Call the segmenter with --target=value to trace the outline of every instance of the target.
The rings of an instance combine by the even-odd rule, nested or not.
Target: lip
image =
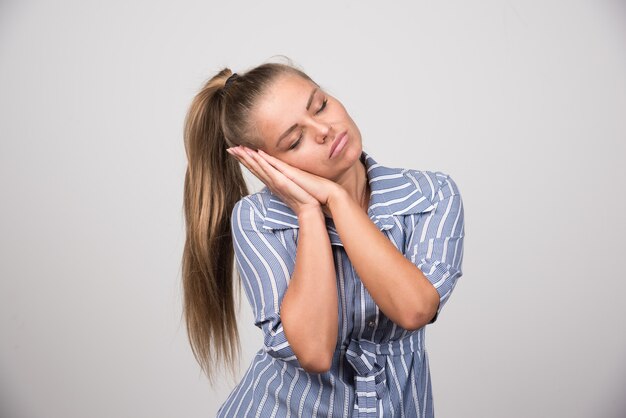
[[[331,157],[335,149],[341,141],[347,134],[347,130],[346,130],[337,136],[333,142],[330,149],[329,158]]]

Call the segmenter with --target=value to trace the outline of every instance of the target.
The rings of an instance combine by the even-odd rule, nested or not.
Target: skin
[[[364,201],[363,208],[367,213],[367,198],[363,191],[368,185],[364,166],[359,160],[362,150],[362,137],[359,129],[340,101],[320,88],[315,94],[308,111],[305,107],[311,92],[317,85],[308,80],[292,75],[285,75],[274,82],[262,99],[256,105],[252,113],[253,125],[262,141],[258,149],[280,161],[299,170],[295,172],[289,170],[288,175],[296,175],[302,181],[307,181],[303,191],[290,182],[284,186],[288,191],[284,194],[281,187],[268,186],[282,197],[292,200],[291,204],[285,200],[297,215],[303,206],[327,206],[330,195],[337,190],[337,184],[346,191],[357,201]],[[268,167],[251,165],[250,169],[265,183],[280,182],[281,178]],[[343,131],[347,131],[348,141],[337,157],[329,158],[330,148],[337,137]],[[277,148],[278,138],[291,126],[296,123],[298,127],[282,140]],[[322,207],[326,216],[332,216],[327,207]],[[316,175],[307,177],[304,172]],[[289,194],[297,195],[294,200]],[[306,196],[305,190],[312,196]],[[288,149],[293,145],[297,147]]]
[[[395,323],[408,330],[419,329],[430,321],[436,312],[439,301],[439,293],[418,268],[400,252],[368,216],[369,194],[365,167],[359,159],[362,151],[362,142],[360,131],[342,104],[327,92],[321,91],[315,96],[308,112],[305,107],[314,84],[297,76],[279,77],[255,106],[252,117],[262,142],[258,150],[235,146],[228,151],[297,213],[300,228],[295,269],[281,305],[281,318],[287,339],[304,369],[311,372],[323,372],[330,369],[337,343],[338,327],[338,309],[336,277],[331,247],[323,215],[332,217],[347,255],[364,285],[382,312]],[[330,148],[338,133],[347,131],[348,141],[339,154],[329,160]],[[277,138],[295,122],[299,127],[276,147]],[[301,143],[293,150],[288,149],[301,134]],[[325,98],[326,106],[320,111]]]

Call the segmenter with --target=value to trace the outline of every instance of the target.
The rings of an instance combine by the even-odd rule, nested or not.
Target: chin
[[[353,164],[354,163],[359,160],[362,153],[362,146],[359,142],[358,146],[350,147],[351,148],[345,150],[346,152],[346,159],[350,160]]]

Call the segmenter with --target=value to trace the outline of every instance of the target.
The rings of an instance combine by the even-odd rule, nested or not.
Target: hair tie
[[[236,73],[234,73],[229,76],[230,77],[226,80],[225,84],[225,88],[226,87],[231,83],[235,80],[234,79],[238,77],[238,74]]]

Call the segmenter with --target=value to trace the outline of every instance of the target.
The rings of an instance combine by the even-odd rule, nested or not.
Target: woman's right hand
[[[235,157],[243,164],[276,195],[295,212],[298,218],[303,211],[310,210],[323,210],[320,202],[313,196],[281,172],[266,162],[259,163],[255,158],[261,158],[258,156],[253,157],[238,147],[233,147],[228,149],[229,153]]]

